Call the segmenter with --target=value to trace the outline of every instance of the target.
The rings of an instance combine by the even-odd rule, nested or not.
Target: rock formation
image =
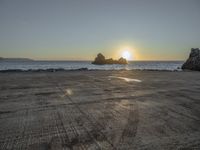
[[[105,64],[106,59],[105,58],[100,52],[95,59],[93,63],[92,61],[92,64]]]
[[[127,60],[121,57],[119,60],[113,60],[112,58],[108,59],[105,59],[105,58],[100,52],[92,63],[93,64],[101,65],[108,64],[128,64]]]
[[[182,66],[182,69],[196,70],[200,71],[200,49],[198,48],[193,48],[192,47],[191,52],[188,59],[187,60]]]
[[[128,63],[126,59],[122,57],[118,60],[119,64],[127,64]]]

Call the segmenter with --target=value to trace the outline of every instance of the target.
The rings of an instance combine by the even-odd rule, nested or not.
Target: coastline
[[[124,65],[111,64],[107,65],[95,65],[90,63],[92,62],[88,61],[40,61],[34,61],[32,62],[0,62],[0,70],[4,70],[4,71],[8,70],[12,71],[16,70],[21,71],[19,70],[26,71],[45,71],[45,70],[49,71],[54,70],[54,71],[69,70],[138,70],[180,70],[181,66],[184,63],[181,61],[132,61],[128,63],[130,64]]]
[[[20,69],[12,69],[0,70],[0,73],[4,73],[19,72],[61,72],[59,71],[63,72],[76,71],[159,71],[174,72],[190,71],[192,70],[186,70],[178,69],[178,68],[174,70],[162,69],[108,69],[110,70],[102,69],[90,69],[86,68],[72,69],[65,69],[61,68],[53,69],[55,68],[50,68],[48,69],[30,69],[26,70]]]

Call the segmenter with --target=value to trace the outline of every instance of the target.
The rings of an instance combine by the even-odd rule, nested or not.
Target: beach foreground
[[[0,149],[4,149],[9,150],[13,149],[18,150],[44,150],[48,149],[52,150],[69,149],[150,149],[154,150],[169,149],[200,149],[200,72],[178,72],[156,71],[61,71],[59,72],[30,72],[0,73]]]

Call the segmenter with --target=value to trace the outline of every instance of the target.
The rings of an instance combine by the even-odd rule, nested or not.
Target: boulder
[[[182,69],[195,70],[200,71],[200,49],[198,48],[192,48],[188,59],[187,60],[182,66]]]

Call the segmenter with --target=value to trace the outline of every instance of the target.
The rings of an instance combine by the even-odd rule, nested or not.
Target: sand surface
[[[9,73],[0,73],[0,150],[57,150],[80,149],[104,149],[112,150],[112,149],[151,150],[196,149],[200,149],[200,72],[177,72],[155,71],[63,71],[59,72],[38,72],[33,73],[29,72]]]

